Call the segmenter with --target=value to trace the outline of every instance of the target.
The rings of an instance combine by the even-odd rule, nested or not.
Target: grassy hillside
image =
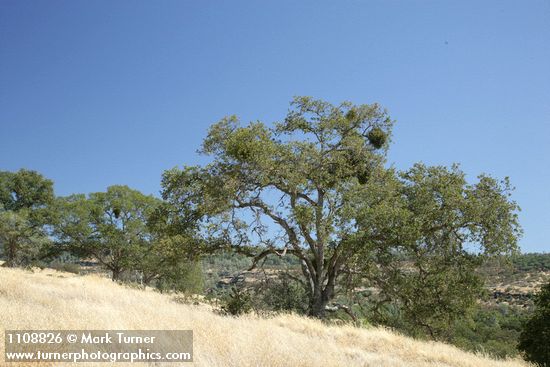
[[[382,329],[360,329],[349,326],[328,326],[318,321],[291,315],[277,316],[269,319],[252,316],[233,318],[219,316],[204,306],[193,306],[175,302],[173,297],[155,292],[126,288],[99,276],[81,276],[49,270],[31,272],[21,270],[0,268],[0,327],[0,339],[4,339],[4,329],[192,329],[194,333],[194,363],[185,365],[208,366],[472,366],[528,366],[523,361],[495,361],[482,356],[464,352],[454,347],[439,343],[420,342]],[[3,358],[4,340],[0,340],[0,354]],[[87,362],[86,367],[95,365]]]

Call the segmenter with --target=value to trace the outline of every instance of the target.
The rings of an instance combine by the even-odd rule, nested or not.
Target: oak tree
[[[473,243],[489,253],[509,252],[515,248],[518,227],[515,215],[516,205],[508,198],[506,189],[490,178],[482,178],[476,186],[468,185],[460,174],[419,166],[406,173],[400,173],[384,167],[393,122],[386,111],[376,104],[355,105],[348,102],[336,105],[306,97],[294,98],[285,120],[270,127],[258,121],[242,126],[236,116],[226,117],[211,127],[200,151],[211,158],[210,164],[166,171],[163,176],[163,198],[179,209],[179,216],[201,221],[202,234],[214,248],[230,248],[253,257],[253,266],[269,254],[298,257],[301,264],[301,280],[308,291],[310,316],[323,317],[328,303],[333,300],[347,273],[358,273],[362,277],[379,276],[379,270],[392,264],[395,252],[404,248],[424,259],[440,257],[452,261],[465,253],[469,244]]]
[[[6,261],[4,265],[9,266],[26,265],[39,258],[39,254],[50,243],[45,226],[48,222],[49,206],[54,199],[53,182],[35,171],[22,169],[16,172],[0,171],[0,242]]]
[[[91,256],[112,273],[112,280],[119,280],[123,271],[132,269],[138,259],[146,252],[151,251],[151,232],[148,228],[148,218],[159,204],[161,200],[143,194],[126,186],[109,186],[105,192],[92,193],[87,197],[81,194],[58,199],[56,203],[56,215],[54,225],[54,233],[59,246],[80,256]]]

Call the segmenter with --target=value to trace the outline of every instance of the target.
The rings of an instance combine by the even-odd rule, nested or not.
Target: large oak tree
[[[345,275],[354,274],[376,278],[383,283],[383,270],[393,266],[395,253],[403,249],[422,260],[440,257],[450,262],[468,254],[468,247],[476,244],[478,252],[500,253],[514,250],[519,229],[515,212],[517,207],[507,196],[508,187],[484,175],[477,185],[468,185],[459,171],[418,166],[403,174],[384,167],[393,122],[385,110],[376,104],[354,105],[348,102],[336,105],[306,97],[298,97],[293,102],[285,120],[271,127],[257,121],[243,127],[235,116],[225,118],[211,127],[202,146],[201,152],[211,157],[210,164],[166,171],[163,177],[163,198],[179,209],[179,217],[202,221],[202,233],[212,244],[212,248],[230,247],[255,258],[254,264],[269,254],[298,257],[302,265],[302,281],[308,291],[310,316],[323,317],[328,303],[333,299]],[[406,281],[396,275],[385,280]]]

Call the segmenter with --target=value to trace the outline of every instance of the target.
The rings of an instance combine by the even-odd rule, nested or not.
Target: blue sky
[[[293,95],[308,95],[334,102],[381,103],[397,122],[388,160],[402,170],[417,162],[447,165],[457,161],[472,180],[483,171],[498,177],[509,176],[516,189],[513,197],[522,207],[520,218],[525,231],[521,244],[523,251],[550,251],[550,1],[270,1],[46,1],[0,0],[0,170],[35,169],[54,180],[57,194],[100,191],[113,184],[127,184],[144,192],[158,194],[162,170],[185,164],[204,162],[196,153],[209,125],[229,114],[238,114],[243,121],[260,120],[269,123],[283,118]]]

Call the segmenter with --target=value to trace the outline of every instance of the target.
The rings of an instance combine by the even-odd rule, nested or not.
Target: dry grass
[[[0,268],[0,327],[0,360],[4,357],[4,329],[192,329],[194,333],[194,363],[181,364],[185,366],[413,366],[461,366],[465,367],[494,366],[528,366],[523,361],[495,361],[480,355],[475,355],[441,343],[420,342],[382,329],[360,329],[349,326],[327,326],[318,321],[292,315],[285,315],[267,319],[250,316],[235,318],[221,317],[202,307],[175,303],[171,297],[154,292],[125,288],[97,276],[82,276],[45,270],[33,272]],[[92,362],[84,366],[94,366]],[[65,362],[62,366],[72,365]]]

